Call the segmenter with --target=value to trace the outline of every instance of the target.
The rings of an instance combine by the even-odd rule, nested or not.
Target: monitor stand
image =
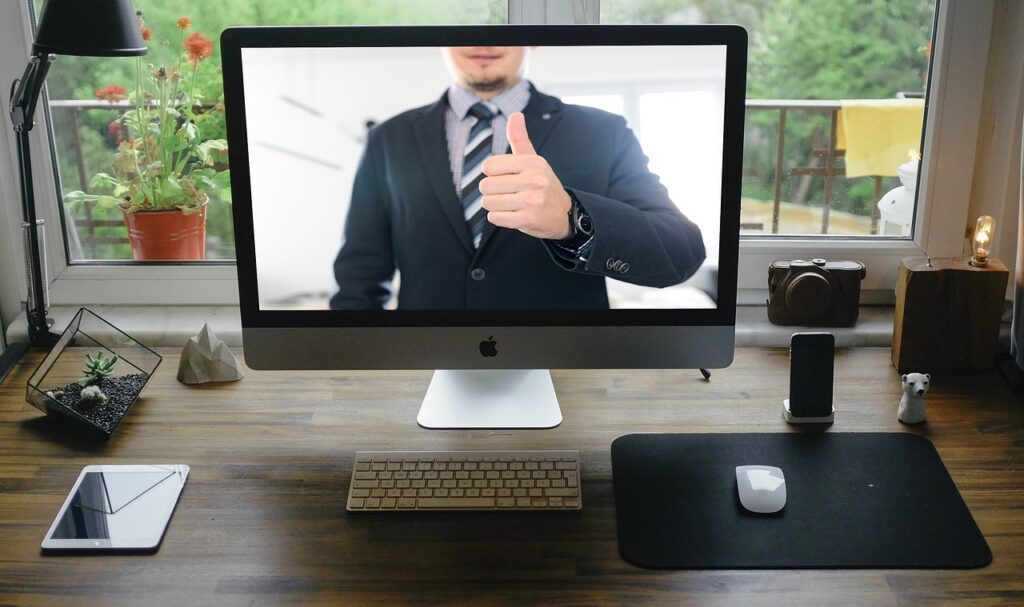
[[[420,426],[432,429],[481,428],[552,428],[561,424],[562,418],[549,370],[436,370],[423,400],[417,419]]]

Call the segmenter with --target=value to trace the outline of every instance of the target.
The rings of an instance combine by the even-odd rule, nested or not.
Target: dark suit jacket
[[[411,309],[539,309],[608,308],[604,276],[641,285],[660,287],[678,284],[693,274],[706,256],[700,230],[675,207],[657,176],[650,172],[640,145],[621,117],[595,109],[570,105],[534,90],[524,111],[528,133],[537,153],[546,159],[564,186],[573,192],[593,221],[595,234],[587,262],[567,261],[549,242],[486,223],[479,249],[474,250],[453,183],[444,128],[445,97],[431,105],[404,112],[372,128],[355,178],[342,246],[333,267],[340,290],[330,299],[333,308],[380,309],[390,297],[389,285],[396,268],[400,273],[399,307]]]

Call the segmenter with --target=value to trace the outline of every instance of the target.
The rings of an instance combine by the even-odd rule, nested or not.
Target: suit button
[[[487,273],[481,268],[474,268],[470,273],[471,278],[476,281],[480,281],[484,279]]]
[[[630,267],[629,263],[623,263],[619,269],[618,270],[619,272],[624,274],[627,273]]]
[[[606,269],[611,270],[613,269],[613,266],[616,260],[612,258],[608,258],[606,261]]]

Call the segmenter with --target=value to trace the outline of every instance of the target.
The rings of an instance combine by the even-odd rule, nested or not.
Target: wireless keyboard
[[[378,511],[472,510],[581,510],[579,451],[560,451],[357,451],[346,509],[355,512]]]

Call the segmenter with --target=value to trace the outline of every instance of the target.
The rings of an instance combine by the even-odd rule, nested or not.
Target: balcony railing
[[[838,163],[845,155],[845,151],[837,148],[838,118],[842,103],[837,100],[747,100],[746,105],[747,112],[754,110],[777,111],[778,115],[773,181],[774,187],[771,234],[778,234],[782,199],[782,186],[787,170],[784,166],[784,155],[787,119],[790,112],[795,110],[799,111],[820,113],[828,116],[827,146],[823,148],[815,146],[812,150],[812,159],[822,162],[824,166],[818,166],[817,162],[810,166],[792,166],[788,170],[788,175],[806,177],[823,176],[822,212],[820,234],[828,234],[833,200],[833,185],[835,178],[845,176],[845,168]],[[878,234],[879,212],[878,207],[872,204],[871,211],[870,235]],[[874,183],[873,201],[878,201],[882,194],[883,176],[869,176]]]

